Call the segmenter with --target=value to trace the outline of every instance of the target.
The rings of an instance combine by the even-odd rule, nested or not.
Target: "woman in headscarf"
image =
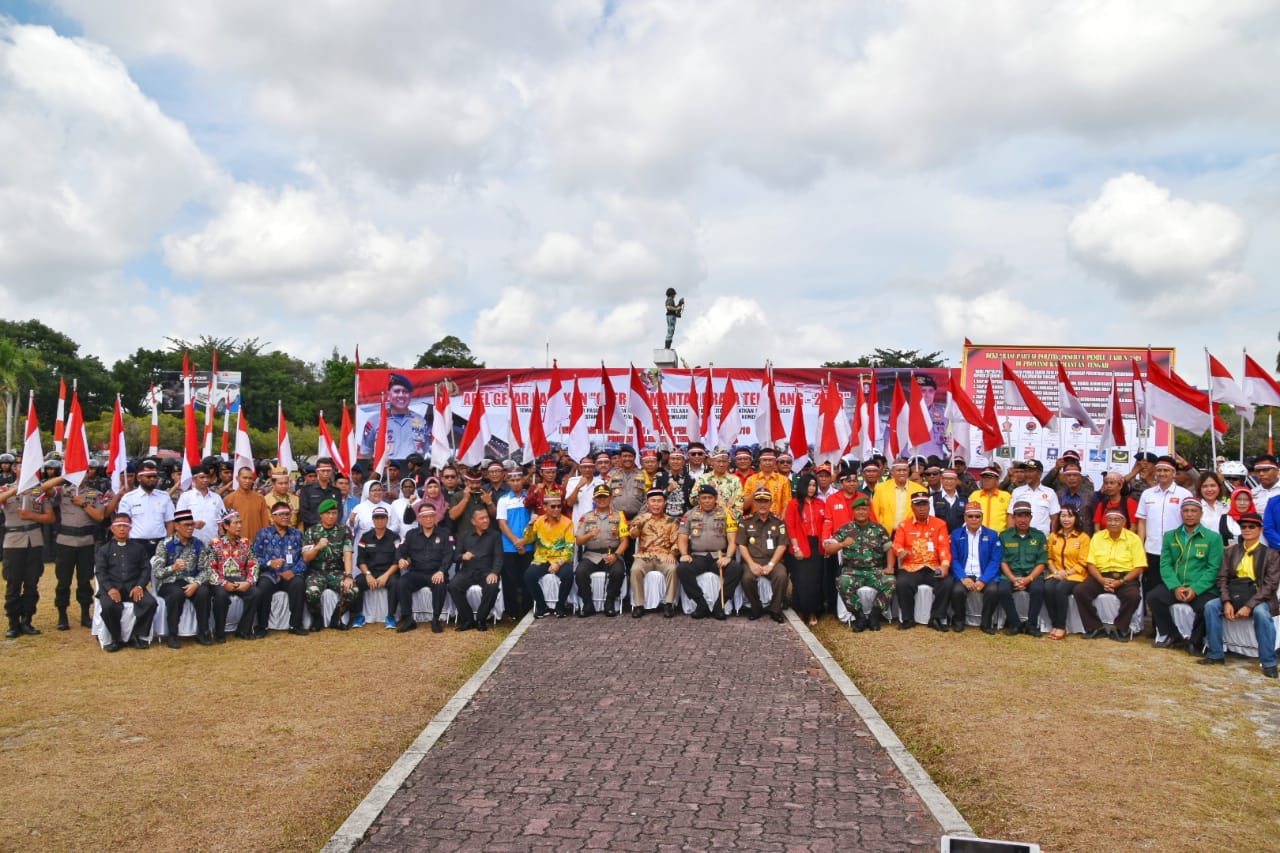
[[[442,483],[440,479],[434,475],[427,478],[424,483],[422,497],[415,501],[412,508],[415,515],[415,527],[416,525],[416,517],[422,505],[429,504],[436,509],[437,526],[443,529],[451,529],[451,523],[448,517],[449,502]]]
[[[1231,494],[1228,511],[1222,515],[1216,528],[1209,528],[1217,530],[1223,539],[1224,547],[1237,543],[1241,541],[1241,535],[1239,520],[1242,514],[1256,512],[1252,493],[1248,488],[1238,487]]]
[[[378,507],[383,507],[391,512],[391,503],[385,500],[385,487],[380,481],[371,480],[364,483],[362,500],[351,513],[346,526],[351,530],[354,541],[359,542],[364,533],[373,529],[372,514],[373,510]]]
[[[416,481],[411,477],[405,477],[399,483],[400,493],[392,502],[388,527],[401,539],[408,530],[417,525],[415,505],[417,500]]]

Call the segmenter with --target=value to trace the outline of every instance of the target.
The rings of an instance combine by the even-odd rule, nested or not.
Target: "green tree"
[[[51,328],[35,319],[22,322],[0,320],[0,339],[10,340],[18,347],[35,351],[40,356],[41,366],[37,369],[34,381],[37,409],[42,417],[52,417],[56,407],[60,378],[65,379],[69,391],[74,379],[78,384],[78,396],[86,418],[95,418],[104,407],[109,407],[113,401],[114,387],[110,375],[96,355],[80,355],[80,345],[66,335]]]
[[[455,336],[446,335],[431,346],[427,351],[420,355],[414,366],[416,369],[431,368],[484,368],[484,363],[476,360],[470,350],[468,345]]]
[[[873,353],[864,355],[853,361],[844,360],[824,362],[821,366],[825,368],[843,368],[862,367],[885,368],[938,368],[945,367],[945,360],[941,351],[922,354],[919,350],[901,350],[885,348],[876,348]]]
[[[43,363],[37,351],[20,345],[16,340],[5,337],[0,339],[0,391],[4,396],[6,421],[5,432],[5,449],[12,449],[13,428],[22,391],[36,385]]]
[[[155,381],[159,373],[167,371],[177,371],[181,369],[181,353],[139,348],[131,355],[114,363],[111,369],[111,377],[116,389],[120,393],[123,408],[128,412],[137,415],[149,414],[142,402],[151,384]]]

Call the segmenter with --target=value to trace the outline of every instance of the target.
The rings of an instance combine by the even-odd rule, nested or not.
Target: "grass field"
[[[1046,851],[1202,851],[1210,849],[1276,849],[1280,835],[1280,816],[1275,804],[1280,785],[1280,683],[1263,678],[1256,661],[1230,657],[1226,667],[1201,667],[1185,652],[1153,649],[1147,639],[1126,644],[1073,637],[1061,642],[1025,637],[987,636],[972,628],[962,634],[940,634],[926,627],[856,634],[829,617],[814,632],[981,836],[1039,842]]]
[[[507,635],[507,629],[434,635],[428,629],[400,636],[378,624],[345,633],[329,631],[303,638],[274,631],[267,639],[205,648],[187,640],[181,652],[161,647],[106,654],[83,628],[56,633],[51,566],[41,582],[42,601],[35,623],[44,635],[0,641],[0,775],[10,792],[0,813],[0,850],[67,850],[88,849],[317,850],[432,717]]]

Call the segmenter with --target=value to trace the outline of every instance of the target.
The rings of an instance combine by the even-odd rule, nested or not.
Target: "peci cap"
[[[1032,515],[1032,507],[1030,503],[1026,501],[1018,501],[1013,504],[1011,511],[1011,513],[1015,515],[1022,514]]]

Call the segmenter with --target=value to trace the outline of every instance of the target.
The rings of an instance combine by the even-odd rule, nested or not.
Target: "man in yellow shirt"
[[[980,474],[980,489],[970,495],[969,500],[978,503],[983,509],[983,524],[1001,534],[1007,525],[1009,507],[1011,502],[1011,494],[999,488],[1000,470],[993,465],[984,469]]]
[[[929,494],[925,485],[909,480],[909,465],[905,459],[897,459],[891,467],[891,479],[876,486],[872,500],[872,506],[875,519],[892,533],[901,522],[910,515],[910,499],[912,495],[919,493]]]
[[[573,561],[577,544],[572,520],[562,515],[562,495],[557,491],[547,491],[543,496],[544,515],[539,516],[527,527],[523,540],[525,544],[535,544],[533,560],[525,572],[524,578],[526,598],[535,602],[535,619],[540,619],[551,614],[540,584],[541,578],[547,574],[555,574],[559,581],[559,592],[555,615],[560,618],[568,615],[568,598],[573,586]]]
[[[1130,638],[1130,619],[1141,603],[1141,578],[1147,566],[1147,559],[1142,540],[1126,527],[1127,520],[1121,508],[1108,509],[1105,519],[1106,528],[1093,536],[1089,546],[1088,578],[1077,586],[1073,592],[1086,639],[1097,639],[1105,633],[1112,639],[1121,642],[1128,642]],[[1120,600],[1120,608],[1112,629],[1106,631],[1093,605],[1096,598],[1103,593],[1112,593]]]
[[[759,455],[760,471],[748,477],[743,486],[743,493],[753,495],[760,488],[766,488],[773,497],[770,509],[772,513],[780,518],[784,518],[786,509],[792,498],[792,489],[790,479],[777,471],[777,452],[770,448],[764,448]]]

